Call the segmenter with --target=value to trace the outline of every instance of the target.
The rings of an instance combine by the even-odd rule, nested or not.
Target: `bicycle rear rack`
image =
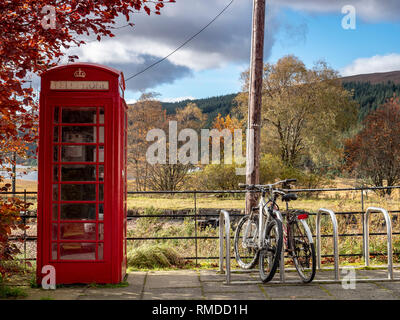
[[[393,269],[392,227],[391,219],[387,211],[383,208],[369,207],[366,211],[363,222],[364,228],[364,252],[365,266],[370,267],[369,250],[369,217],[371,213],[382,213],[385,219],[387,234],[388,262],[387,261],[388,274],[388,278],[361,278],[353,279],[357,282],[397,281],[400,281],[400,278],[394,278]],[[329,279],[313,280],[313,283],[341,283],[340,276],[340,270],[338,234],[338,225],[335,213],[331,210],[322,208],[318,210],[316,218],[316,240],[317,270],[329,270],[329,268],[321,268],[321,227],[320,229],[321,217],[324,214],[329,215],[332,222],[333,230],[332,234],[334,250],[334,279]],[[260,281],[231,281],[231,272],[230,237],[230,218],[229,213],[225,210],[221,210],[219,220],[219,244],[220,248],[219,253],[219,271],[226,274],[226,284],[260,283]],[[280,271],[280,281],[271,281],[270,284],[280,283],[291,284],[299,284],[299,281],[286,281],[285,276],[284,257],[282,253],[279,269]],[[257,270],[250,271],[248,270],[241,270],[242,273],[257,272]],[[224,258],[226,265],[226,270],[224,273]],[[225,258],[224,255],[224,237],[225,239]]]

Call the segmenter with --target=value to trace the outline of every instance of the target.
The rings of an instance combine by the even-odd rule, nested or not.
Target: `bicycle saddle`
[[[298,198],[297,194],[293,193],[289,193],[285,194],[283,197],[282,195],[282,200],[288,202],[292,200],[297,200]]]

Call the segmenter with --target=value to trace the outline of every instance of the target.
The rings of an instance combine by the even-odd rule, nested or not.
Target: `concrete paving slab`
[[[224,284],[226,278],[224,274],[218,274],[216,270],[180,270],[175,271],[133,272],[127,277],[128,287],[96,287],[83,285],[61,287],[54,290],[48,290],[27,288],[28,300],[52,299],[59,300],[122,300],[131,299],[135,300],[146,299],[184,300],[189,299],[204,300],[229,300],[276,299],[285,300],[302,299],[327,300],[336,299],[351,300],[357,299],[372,300],[393,299],[400,300],[400,281],[390,282],[356,283],[356,290],[344,289],[341,283],[320,283],[302,284],[296,271],[284,273],[287,281],[298,281],[294,284],[268,283],[264,284],[260,281],[258,273],[233,273],[231,279],[235,282],[229,285]],[[357,278],[373,278],[380,277],[385,278],[385,270],[357,270]],[[333,271],[317,271],[316,279],[333,279]],[[279,273],[277,273],[273,281],[279,281]]]
[[[150,289],[145,291],[142,298],[144,300],[193,300],[204,299],[203,297],[201,287],[197,288],[166,288]]]
[[[376,285],[380,288],[384,289],[389,290],[393,293],[393,295],[398,297],[400,300],[400,282],[376,282]]]
[[[77,297],[77,300],[139,300],[142,294],[138,293],[126,292],[110,292],[106,293],[99,292],[94,294],[93,293],[87,294],[83,294]]]
[[[211,282],[211,281],[222,282],[226,281],[226,274],[220,274],[216,272],[218,271],[208,270],[200,270],[200,281],[204,281]],[[258,271],[256,272],[247,273],[237,272],[232,272],[231,275],[231,279],[235,281],[250,281],[259,280],[259,275]]]
[[[159,271],[161,272],[148,272],[145,285],[145,290],[160,288],[181,288],[200,287],[200,279],[199,275],[197,271],[175,271],[165,272]]]
[[[291,285],[269,284],[262,284],[263,288],[267,296],[271,298],[275,298],[282,297],[289,298],[293,297],[300,298],[304,297],[312,298],[317,300],[324,299],[330,299],[331,295],[326,291],[321,288],[318,284],[298,285]]]
[[[26,291],[28,295],[25,299],[28,300],[76,300],[79,296],[83,294],[86,288],[74,288],[68,287],[66,288],[58,288],[55,290],[49,290],[28,288]]]
[[[374,283],[355,283],[355,289],[344,289],[341,284],[321,284],[321,287],[335,297],[340,300],[396,300],[399,298],[392,291],[383,289],[378,286]]]
[[[246,293],[251,292],[260,292],[260,288],[258,283],[250,284],[231,284],[227,285],[223,283],[215,282],[202,282],[202,285],[204,293],[217,293],[238,292]]]
[[[260,291],[258,292],[247,292],[245,293],[241,292],[235,293],[237,292],[221,293],[205,293],[205,299],[208,300],[242,300],[240,301],[247,300],[265,300],[267,299],[265,295]]]

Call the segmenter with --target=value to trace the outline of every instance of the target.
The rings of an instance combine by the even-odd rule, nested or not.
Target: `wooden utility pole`
[[[259,184],[260,138],[261,112],[262,91],[263,69],[264,34],[265,22],[265,0],[253,0],[253,13],[252,32],[251,55],[249,87],[248,127],[249,130],[248,135],[246,155],[246,184]],[[246,214],[250,213],[251,208],[256,205],[257,195],[253,193],[246,193]]]

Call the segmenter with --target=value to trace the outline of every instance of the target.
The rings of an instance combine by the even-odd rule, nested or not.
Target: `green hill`
[[[359,118],[361,122],[369,112],[375,110],[379,106],[385,103],[387,99],[391,98],[395,95],[400,97],[400,71],[394,71],[396,72],[379,73],[359,75],[341,78],[344,88],[354,93],[353,96],[360,106]],[[210,127],[214,118],[220,113],[222,116],[226,116],[231,110],[234,103],[234,99],[237,94],[230,94],[226,95],[193,100],[188,100],[172,103],[162,102],[163,108],[167,110],[167,114],[173,114],[177,108],[183,108],[190,102],[195,103],[208,116],[208,120],[206,126]]]
[[[185,100],[178,102],[170,103],[162,102],[162,106],[167,112],[167,114],[171,114],[175,113],[176,109],[180,108],[184,108],[188,103],[194,103],[201,109],[204,114],[207,114],[207,120],[206,127],[210,127],[213,121],[219,112],[223,117],[230,113],[234,103],[233,100],[237,94],[229,94],[227,95],[219,96],[200,99],[190,100]]]

